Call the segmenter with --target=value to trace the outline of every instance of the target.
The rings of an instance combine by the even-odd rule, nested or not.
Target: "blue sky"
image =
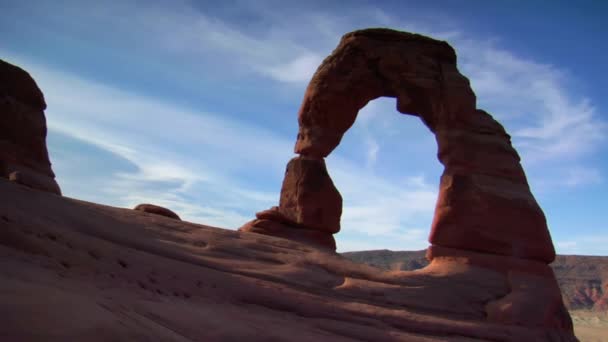
[[[532,190],[545,212],[558,253],[608,255],[608,134],[606,49],[603,42],[608,30],[601,17],[608,9],[606,1],[578,1],[575,8],[566,1],[382,1],[227,1],[218,6],[217,1],[5,1],[0,2],[0,58],[28,69],[47,97],[48,144],[56,176],[66,196],[122,207],[148,202],[168,206],[186,219],[200,223],[235,229],[252,218],[255,212],[277,204],[285,164],[291,158],[297,130],[297,112],[308,81],[323,58],[330,53],[344,33],[364,27],[387,27],[416,32],[447,40],[457,50],[460,71],[469,77],[480,107],[490,112],[505,126],[521,156]],[[339,251],[374,249],[408,250],[425,248],[442,168],[437,160],[435,139],[419,119],[397,113],[394,99],[382,98],[369,103],[327,162],[329,171],[344,199],[343,229],[336,237]]]

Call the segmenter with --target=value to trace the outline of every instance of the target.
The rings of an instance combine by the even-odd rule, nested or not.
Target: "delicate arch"
[[[280,222],[285,225],[335,234],[339,229],[342,200],[327,173],[323,159],[337,147],[343,135],[353,124],[359,110],[371,100],[383,96],[396,98],[398,112],[418,116],[435,135],[438,145],[438,158],[445,168],[441,178],[439,194],[429,240],[435,246],[470,250],[550,262],[556,257],[543,213],[530,191],[519,157],[503,127],[486,112],[476,108],[476,99],[467,79],[457,69],[455,52],[447,43],[419,35],[386,29],[366,29],[345,34],[339,45],[320,65],[307,88],[298,116],[299,128],[295,150],[300,156],[290,161],[283,185],[279,207],[258,215],[258,219]],[[317,187],[314,191],[309,190],[312,184]]]

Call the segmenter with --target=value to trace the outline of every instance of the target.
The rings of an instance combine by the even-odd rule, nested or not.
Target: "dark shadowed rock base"
[[[60,187],[55,180],[55,175],[52,170],[46,145],[47,128],[44,113],[46,105],[43,95],[35,82],[27,72],[20,68],[0,60],[0,177],[6,178],[28,187],[61,195]]]

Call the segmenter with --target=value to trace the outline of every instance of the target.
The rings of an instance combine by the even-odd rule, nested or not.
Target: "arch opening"
[[[370,101],[383,96],[396,98],[397,112],[418,116],[435,135],[438,159],[444,167],[429,237],[430,257],[453,250],[464,250],[551,262],[555,253],[543,213],[530,191],[519,157],[503,127],[490,114],[476,108],[476,99],[467,79],[457,69],[455,52],[447,43],[419,35],[386,29],[367,29],[349,33],[343,36],[337,48],[321,64],[307,87],[298,115],[299,130],[294,150],[299,155],[288,162],[278,207],[256,214],[257,219],[245,225],[241,230],[306,240],[335,249],[332,234],[339,233],[343,199],[329,176],[324,159],[337,147],[346,131],[353,125],[360,110]]]
[[[434,204],[437,198],[437,190],[442,169],[436,158],[436,145],[434,136],[419,118],[413,115],[403,115],[396,110],[396,98],[381,97],[371,101],[359,111],[354,124],[344,135],[339,145],[326,159],[327,168],[336,186],[343,198],[343,208],[340,225],[341,229],[339,234],[334,235],[339,252],[382,249],[401,250],[421,250],[427,247],[427,233],[432,221]]]

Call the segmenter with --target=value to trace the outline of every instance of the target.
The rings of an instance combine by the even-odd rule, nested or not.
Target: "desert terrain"
[[[565,304],[569,311],[573,321],[575,334],[582,341],[608,341],[608,311],[605,306],[608,286],[608,257],[568,255],[558,255],[555,262],[551,263],[561,289]],[[422,268],[428,265],[428,261],[425,256],[426,251],[396,251],[380,250],[378,251],[367,251],[342,253],[342,255],[354,261],[389,270],[413,270]]]
[[[545,217],[531,192],[517,152],[503,126],[488,113],[476,107],[476,98],[467,78],[458,71],[455,51],[448,43],[417,34],[381,28],[359,30],[344,34],[337,48],[321,63],[307,89],[298,115],[298,129],[293,158],[287,162],[278,205],[256,213],[236,231],[181,220],[180,214],[154,204],[154,198],[131,209],[101,205],[64,196],[55,176],[46,144],[46,104],[42,90],[25,70],[0,60],[0,289],[1,339],[9,341],[242,341],[576,341],[568,305],[600,309],[605,305],[604,284],[585,280],[597,273],[595,260],[588,263],[587,269],[577,268],[573,258],[557,259],[558,268],[548,266],[557,258]],[[395,97],[399,113],[418,116],[437,138],[439,160],[444,167],[425,259],[386,264],[384,269],[356,262],[337,253],[334,235],[341,231],[342,197],[326,168],[325,159],[337,146],[363,106],[378,96]],[[592,333],[604,319],[578,315],[582,334]]]

